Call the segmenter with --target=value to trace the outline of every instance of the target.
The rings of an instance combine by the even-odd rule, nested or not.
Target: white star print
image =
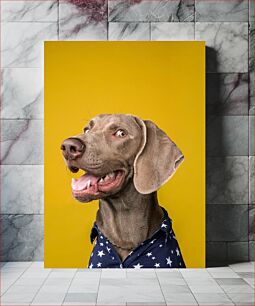
[[[134,252],[132,251],[128,254],[130,255]]]
[[[167,259],[166,257],[167,263],[171,268],[171,266],[172,262],[169,256]]]
[[[102,263],[99,262],[97,265],[97,267],[101,267]]]
[[[108,252],[110,253],[111,248],[107,247],[106,247]]]
[[[160,267],[160,263],[157,263],[154,265],[156,268]]]
[[[155,260],[155,257],[152,257],[153,260]]]
[[[171,250],[172,255],[173,254],[173,250]]]
[[[100,236],[100,239],[103,239],[103,236]]]
[[[150,243],[153,244],[156,240],[157,239],[153,239]]]
[[[120,268],[123,268],[122,264],[120,264]]]
[[[176,248],[176,252],[177,256],[180,256],[180,253],[178,248]]]
[[[141,263],[136,264],[138,265],[134,265],[132,266],[136,269],[139,269],[144,266],[139,264]]]
[[[100,243],[100,246],[104,246],[104,244],[102,243]]]
[[[98,255],[97,256],[101,257],[105,255],[103,251],[102,249],[102,251],[98,251]]]
[[[145,255],[148,257],[152,256],[152,253],[150,252]]]
[[[112,257],[112,260],[114,260],[114,257]]]
[[[161,244],[159,245],[160,249],[163,245]]]
[[[106,241],[106,244],[108,244],[108,241]]]
[[[93,265],[92,262],[89,267],[89,269],[92,269]]]
[[[162,224],[161,226],[162,228],[166,228],[168,226],[166,224]]]
[[[91,254],[91,257],[93,257],[93,251]]]

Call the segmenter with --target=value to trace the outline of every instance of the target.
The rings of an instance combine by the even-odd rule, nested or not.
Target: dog
[[[91,231],[91,244],[96,239],[88,264],[88,268],[185,268],[185,264],[172,227],[172,222],[164,208],[159,205],[157,198],[157,190],[171,178],[184,159],[182,152],[168,136],[150,120],[143,120],[136,116],[127,114],[101,114],[92,119],[84,129],[82,134],[70,137],[63,141],[61,148],[66,165],[72,173],[82,170],[86,172],[78,179],[72,179],[72,194],[75,199],[84,203],[99,199],[99,208],[96,215],[96,220]]]

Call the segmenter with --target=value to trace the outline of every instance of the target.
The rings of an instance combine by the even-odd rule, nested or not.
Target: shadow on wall
[[[206,267],[221,266],[247,260],[248,262],[248,244],[247,247],[247,258],[239,256],[244,251],[237,248],[232,250],[231,255],[228,249],[228,242],[239,242],[244,241],[248,230],[245,214],[238,217],[238,212],[234,209],[241,205],[236,205],[238,200],[236,198],[238,191],[233,194],[228,191],[233,189],[233,163],[233,159],[229,160],[226,156],[226,149],[228,144],[224,136],[224,115],[231,105],[228,104],[231,93],[239,86],[242,81],[242,76],[238,74],[235,80],[231,80],[233,88],[226,96],[226,90],[223,85],[223,74],[218,72],[218,68],[217,51],[210,47],[206,47],[206,59],[207,71],[213,71],[213,73],[207,74],[206,81],[206,172]],[[242,205],[246,211],[248,205]]]

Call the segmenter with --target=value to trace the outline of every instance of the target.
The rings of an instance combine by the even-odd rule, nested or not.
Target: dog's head
[[[135,116],[122,114],[105,114],[94,117],[85,128],[82,134],[68,138],[62,143],[61,148],[67,167],[73,172],[78,172],[79,168],[87,172],[77,180],[72,179],[72,192],[74,197],[81,202],[88,202],[92,200],[112,196],[124,189],[127,184],[133,183],[137,191],[142,194],[148,194],[155,191],[173,176],[176,170],[182,162],[184,158],[183,154],[171,139],[151,121],[145,121]]]

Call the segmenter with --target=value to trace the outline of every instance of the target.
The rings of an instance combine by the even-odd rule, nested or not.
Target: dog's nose
[[[62,144],[61,145],[61,149],[65,159],[69,160],[73,160],[78,158],[79,157],[84,153],[85,149],[85,144],[80,140],[76,138],[69,138],[65,140],[64,140]]]

